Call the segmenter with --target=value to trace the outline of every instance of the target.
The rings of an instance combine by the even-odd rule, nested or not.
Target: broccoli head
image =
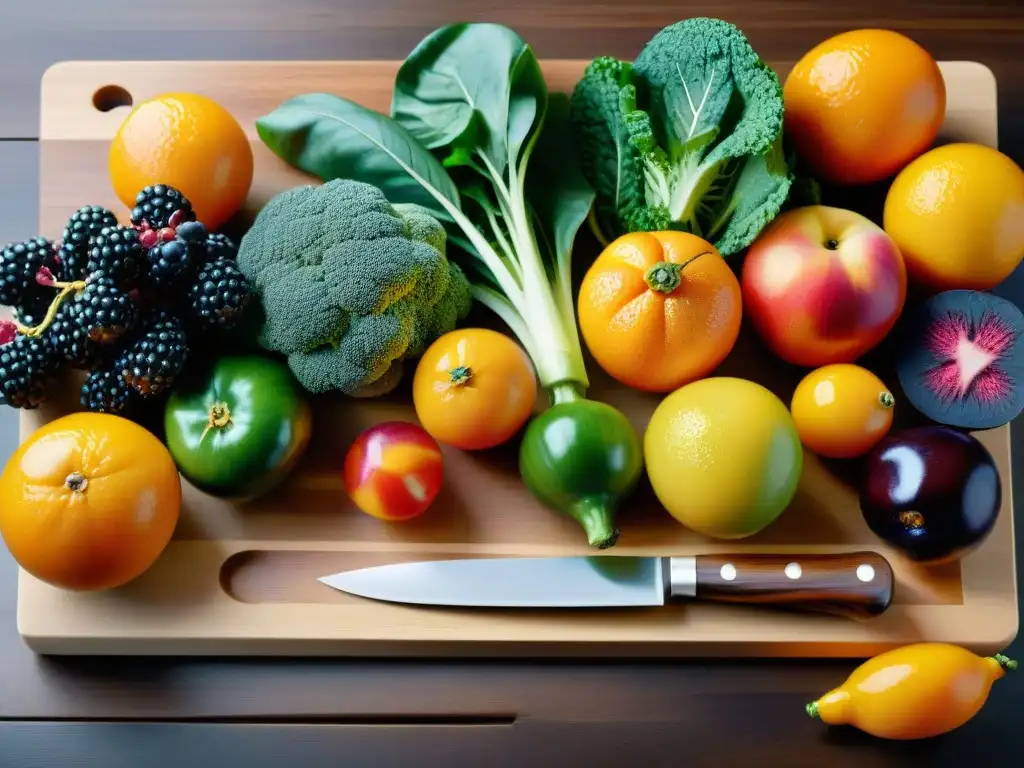
[[[391,390],[400,380],[404,361],[420,356],[430,343],[466,317],[472,305],[469,284],[461,269],[446,258],[446,232],[439,222],[420,208],[391,205],[377,186],[350,180],[334,180],[322,185],[302,186],[277,195],[263,208],[240,244],[237,262],[262,305],[264,320],[258,336],[261,346],[287,356],[289,365],[300,384],[314,394],[337,390],[353,396],[373,396]]]

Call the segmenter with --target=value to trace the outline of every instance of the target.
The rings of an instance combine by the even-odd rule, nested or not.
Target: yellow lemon
[[[735,539],[753,535],[774,521],[789,505],[796,492],[803,466],[803,454],[797,430],[787,406],[769,390],[751,381],[729,377],[711,377],[688,384],[667,396],[654,411],[645,433],[644,446],[647,473],[658,500],[674,518],[691,529],[716,538]]]
[[[895,179],[887,195],[884,212],[884,228],[901,250],[910,278],[934,290],[964,289],[989,290],[1009,276],[1024,257],[1024,171],[1005,154],[986,146],[968,143],[955,143],[936,148],[922,155],[905,167]]]

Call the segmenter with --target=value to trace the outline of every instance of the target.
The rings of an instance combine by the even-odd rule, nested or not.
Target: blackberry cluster
[[[139,239],[139,233],[135,228],[115,226],[103,228],[91,238],[86,273],[90,275],[101,272],[120,286],[129,288],[138,282],[142,264],[142,249]]]
[[[59,308],[56,316],[45,338],[55,357],[72,369],[89,370],[100,361],[102,354],[101,345],[89,337],[89,329],[78,321],[77,313],[78,305],[73,301],[66,301]]]
[[[0,347],[0,393],[6,403],[15,408],[31,409],[36,408],[45,400],[46,386],[50,377],[58,368],[57,360],[42,339],[20,335],[11,342]]]
[[[184,368],[188,355],[188,341],[183,323],[176,315],[162,309],[152,314],[140,328],[137,337],[131,341],[119,358],[116,366],[125,382],[141,394],[146,395],[158,394],[172,387]]]
[[[113,212],[101,206],[83,206],[71,216],[64,230],[58,256],[60,267],[57,273],[62,281],[82,280],[86,277],[93,237],[105,229],[118,226],[118,220]]]
[[[132,212],[132,222],[137,228],[158,230],[162,228],[175,226],[175,224],[195,220],[195,216],[191,203],[177,190],[166,185],[146,186],[137,197],[135,207]],[[179,221],[172,221],[176,216]]]
[[[33,301],[36,297],[34,289],[37,285],[36,276],[43,267],[51,267],[56,263],[54,259],[55,251],[54,244],[45,238],[39,237],[28,241],[9,245],[0,252],[0,304],[11,307],[17,307],[24,301]]]
[[[34,408],[44,401],[49,381],[63,368],[87,371],[79,398],[84,409],[135,418],[145,416],[145,408],[174,387],[190,358],[192,349],[211,336],[237,327],[252,299],[249,285],[236,266],[237,246],[225,234],[211,233],[196,218],[192,205],[178,190],[166,185],[154,185],[139,192],[129,226],[121,226],[112,212],[99,206],[84,206],[70,217],[59,245],[41,238],[7,246],[0,254],[0,303],[13,307],[17,325],[0,322],[0,364],[0,398],[14,408]]]
[[[142,401],[141,396],[122,376],[116,361],[108,361],[93,369],[82,385],[81,394],[81,404],[89,411],[131,416],[135,414]]]

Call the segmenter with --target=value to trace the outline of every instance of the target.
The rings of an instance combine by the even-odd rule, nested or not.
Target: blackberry
[[[173,386],[184,367],[188,357],[187,337],[180,318],[166,311],[158,311],[148,318],[145,324],[139,328],[138,335],[132,340],[118,360],[117,367],[123,378],[135,391],[144,396],[155,395]]]
[[[132,212],[132,222],[138,227],[158,230],[167,227],[173,227],[181,223],[195,220],[195,216],[191,203],[177,190],[166,185],[159,184],[145,187],[137,197],[135,206]]]
[[[135,228],[118,226],[105,228],[92,238],[86,272],[90,275],[101,272],[115,281],[119,287],[127,289],[133,286],[139,277],[143,253],[139,240],[139,233]]]
[[[181,224],[175,230],[178,237],[190,244],[204,245],[209,235],[210,234],[203,223],[196,221],[189,221]]]
[[[53,263],[54,253],[53,243],[45,238],[40,237],[20,243],[10,244],[0,252],[0,304],[11,307],[18,306],[37,284],[35,278],[41,268]]]
[[[19,323],[25,326],[30,327],[40,324],[46,315],[53,300],[57,294],[57,290],[36,284],[24,295],[20,304],[16,309],[14,314]]]
[[[137,308],[128,293],[122,291],[112,279],[104,275],[90,279],[86,287],[74,299],[74,319],[90,340],[102,345],[114,343],[132,329],[137,315]]]
[[[119,367],[115,364],[96,368],[90,374],[81,387],[80,398],[81,405],[89,411],[123,415],[128,415],[137,409],[141,397],[123,378]]]
[[[59,363],[49,347],[39,338],[20,335],[11,342],[0,347],[0,399],[13,408],[32,409],[36,408],[45,400],[47,378],[58,369]]]
[[[230,238],[220,233],[212,233],[208,235],[205,245],[206,261],[213,261],[219,259],[228,259],[235,262],[238,251],[238,246]]]
[[[150,248],[146,253],[148,264],[148,274],[149,282],[156,288],[170,288],[180,283],[188,273],[192,263],[192,251],[187,242],[175,235],[174,238],[166,242],[162,242]]]
[[[251,297],[250,287],[245,277],[232,261],[222,258],[202,265],[195,280],[190,287],[187,294],[186,310],[197,324],[204,329],[217,327],[227,329],[234,326],[248,305]]]
[[[64,281],[69,282],[84,279],[87,273],[87,265],[90,255],[90,241],[93,236],[100,233],[105,228],[119,226],[116,214],[101,206],[93,205],[80,208],[71,216],[63,232],[63,238],[59,252],[60,269],[54,272]]]
[[[54,354],[72,368],[86,370],[91,368],[99,361],[101,348],[96,342],[89,338],[88,331],[79,321],[77,314],[78,303],[68,300],[61,304],[52,324],[47,330],[44,336],[46,343],[52,347]]]

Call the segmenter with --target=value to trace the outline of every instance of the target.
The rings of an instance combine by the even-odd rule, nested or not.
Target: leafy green
[[[761,60],[735,25],[716,19],[693,18],[667,27],[654,36],[631,65],[603,56],[590,63],[572,95],[572,118],[575,139],[581,148],[584,172],[597,193],[591,225],[603,243],[628,231],[683,229],[712,241],[724,256],[744,249],[783,207],[794,177],[782,154],[783,100],[779,77]]]
[[[472,295],[504,320],[530,355],[543,385],[564,395],[565,386],[580,394],[589,386],[576,324],[569,274],[573,239],[593,204],[594,193],[582,172],[569,129],[567,98],[550,97],[534,52],[515,32],[496,24],[452,24],[433,32],[416,47],[398,71],[390,117],[378,115],[350,101],[320,94],[292,99],[258,122],[261,139],[283,159],[323,179],[351,178],[377,185],[392,203],[413,203],[427,208],[446,224],[449,242],[464,251],[463,265],[472,282]]]
[[[360,180],[378,187],[392,203],[420,204],[442,219],[450,218],[449,208],[439,202],[438,195],[456,208],[459,204],[458,189],[439,162],[401,125],[380,114],[350,101],[330,94],[316,93],[297,96],[282,104],[270,114],[256,120],[257,134],[271,150],[294,166],[323,179],[350,178]]]

